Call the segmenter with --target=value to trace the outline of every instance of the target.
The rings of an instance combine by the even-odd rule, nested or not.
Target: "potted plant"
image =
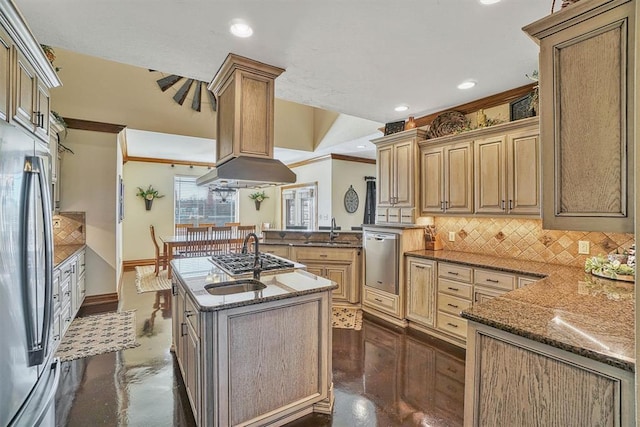
[[[138,191],[136,195],[143,198],[145,202],[145,207],[147,211],[150,210],[154,199],[157,198],[161,198],[165,195],[160,195],[158,191],[153,188],[150,184],[146,190],[141,187],[137,187]]]
[[[260,192],[256,192],[249,195],[249,199],[250,197],[255,203],[256,210],[259,210],[261,202],[268,197],[265,193],[264,191]]]

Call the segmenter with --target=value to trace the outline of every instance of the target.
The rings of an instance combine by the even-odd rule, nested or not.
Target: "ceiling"
[[[239,0],[156,0],[15,0],[38,40],[42,43],[97,57],[206,81],[210,81],[229,52],[285,68],[286,72],[276,80],[276,97],[382,123],[428,114],[530,83],[525,75],[537,69],[538,48],[521,30],[522,26],[549,14],[552,0],[504,0],[488,7],[475,0],[407,0],[403,2],[383,0],[299,0],[295,1]],[[240,17],[253,26],[254,35],[244,40],[229,34],[229,22]],[[477,80],[477,86],[464,92],[455,87],[465,79]],[[399,104],[409,105],[409,111],[397,113],[393,107]]]

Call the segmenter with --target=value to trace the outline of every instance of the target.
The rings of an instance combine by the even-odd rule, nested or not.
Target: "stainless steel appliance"
[[[60,373],[59,362],[52,357],[50,344],[53,315],[53,286],[52,275],[53,267],[52,226],[47,163],[44,159],[48,156],[47,150],[25,133],[11,125],[0,123],[0,241],[3,245],[0,254],[0,360],[0,426],[55,426],[55,409],[54,400]]]
[[[226,253],[224,254],[217,254],[212,256],[211,260],[222,269],[231,275],[239,275],[252,272],[254,268],[254,253]],[[260,269],[264,272],[274,270],[294,269],[294,263],[267,253],[260,253],[259,256]]]
[[[399,236],[394,233],[390,233],[374,231],[365,231],[363,236],[365,257],[365,285],[374,288],[393,294],[398,294],[398,282],[399,272],[398,268]]]

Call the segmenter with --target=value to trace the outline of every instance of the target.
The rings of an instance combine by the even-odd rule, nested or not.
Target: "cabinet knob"
[[[374,300],[380,303],[384,302],[382,300],[378,298],[374,298]]]
[[[505,200],[502,200],[501,203],[501,209],[504,210],[505,210]]]
[[[447,305],[454,308],[458,308],[458,306],[450,303],[447,304]]]
[[[459,291],[459,288],[450,287],[446,288],[453,291],[457,291],[455,292]]]
[[[513,208],[513,200],[510,199],[509,202],[509,209],[512,210]]]
[[[495,283],[499,283],[499,280],[493,279],[491,279],[487,278],[486,281],[488,282]]]
[[[185,317],[188,317],[186,318],[193,316],[195,313],[193,311],[185,310],[184,313]]]
[[[447,321],[447,325],[452,326],[450,327],[458,328],[458,325],[448,322]]]
[[[460,274],[457,272],[455,272],[447,271],[447,274],[449,274],[457,276]]]
[[[415,265],[416,268],[421,269],[425,269],[425,266],[419,265]]]

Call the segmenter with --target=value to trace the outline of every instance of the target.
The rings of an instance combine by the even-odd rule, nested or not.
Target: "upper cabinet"
[[[527,26],[522,29],[540,44],[540,97],[541,131],[544,195],[543,228],[633,233],[634,160],[635,48],[636,39],[635,22],[635,2],[628,0],[590,0],[577,3]]]
[[[519,215],[540,216],[540,154],[538,118],[534,117],[435,139],[420,141],[421,193],[421,213],[427,215],[440,214]]]
[[[398,223],[411,224],[416,222],[416,208],[419,202],[419,170],[417,165],[418,151],[418,141],[425,138],[425,131],[418,129],[413,129],[371,140],[377,147],[377,216],[376,223]]]
[[[42,51],[39,44],[30,32],[20,13],[11,2],[1,2],[0,7],[0,69],[4,72],[0,73],[0,119],[18,124],[45,142],[49,143],[50,88],[58,86],[62,83]]]

